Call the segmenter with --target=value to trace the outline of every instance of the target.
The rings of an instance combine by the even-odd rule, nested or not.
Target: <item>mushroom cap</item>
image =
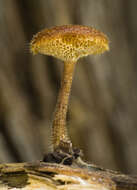
[[[48,55],[53,56],[64,61],[68,61],[75,62],[80,58],[91,54],[100,54],[109,49],[108,39],[106,35],[99,31],[91,27],[78,25],[66,25],[62,26],[58,26],[47,29],[45,29],[39,32],[35,35],[34,36],[30,44],[30,49],[33,54],[35,54],[39,53]]]

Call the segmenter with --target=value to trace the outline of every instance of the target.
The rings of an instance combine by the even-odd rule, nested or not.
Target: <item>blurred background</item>
[[[51,150],[51,143],[50,139],[52,120],[58,92],[60,86],[60,82],[63,65],[60,61],[51,57],[40,55],[34,56],[30,54],[29,45],[33,35],[42,29],[56,25],[73,24],[79,24],[92,26],[100,30],[106,34],[110,40],[110,51],[100,56],[90,56],[80,60],[77,66],[74,79],[70,101],[69,111],[67,116],[69,132],[74,146],[79,147],[83,150],[85,156],[84,159],[107,168],[119,170],[123,172],[137,174],[137,52],[137,21],[136,0],[129,1],[121,0],[109,1],[111,0],[0,0],[0,162],[16,162],[33,161],[42,159],[43,155]]]

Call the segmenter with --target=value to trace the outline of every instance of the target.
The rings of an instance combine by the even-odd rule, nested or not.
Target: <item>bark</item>
[[[123,190],[121,189],[128,190],[137,190],[137,176],[132,176],[124,175],[120,173],[108,170],[96,171],[92,171],[94,167],[93,164],[90,169],[84,169],[77,167],[72,167],[66,166],[59,164],[53,164],[41,162],[37,162],[35,163],[22,163],[0,164],[0,189],[6,190],[11,189],[11,190],[16,189],[24,190],[47,189],[47,190],[62,189],[66,190],[69,189],[80,189],[89,190],[87,189],[96,190],[116,190],[114,189]]]

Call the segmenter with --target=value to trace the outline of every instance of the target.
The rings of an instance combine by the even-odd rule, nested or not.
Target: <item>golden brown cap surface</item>
[[[37,33],[33,38],[31,42],[30,47],[32,53],[35,54],[39,53],[53,56],[64,61],[76,61],[81,57],[83,57],[92,54],[97,54],[102,53],[107,50],[109,50],[108,40],[105,34],[91,27],[78,25],[66,25],[62,26],[58,26],[47,29],[42,30],[42,31]]]

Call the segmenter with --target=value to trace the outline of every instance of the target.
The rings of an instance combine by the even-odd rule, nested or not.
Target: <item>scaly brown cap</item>
[[[91,27],[78,25],[66,25],[62,26],[59,26],[53,27],[49,29],[45,29],[40,32],[37,33],[33,38],[31,42],[30,47],[32,53],[35,54],[39,53],[48,55],[53,56],[64,61],[71,61],[76,62],[79,58],[92,54],[98,54],[102,53],[107,50],[109,50],[108,39],[105,34]]]

